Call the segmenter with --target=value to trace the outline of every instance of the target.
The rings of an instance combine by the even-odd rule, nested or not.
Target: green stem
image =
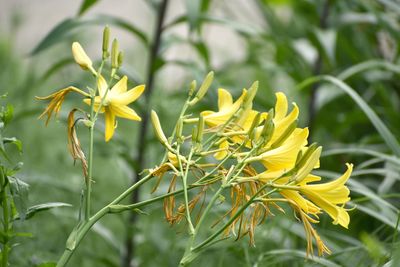
[[[190,164],[193,153],[193,149],[191,149],[189,154],[185,170],[184,174],[182,178],[183,182],[184,197],[185,203],[185,207],[187,220],[189,227],[189,231],[190,235],[193,235],[195,231],[192,223],[191,218],[189,207],[188,192],[187,184],[188,172],[190,168]],[[178,159],[181,170],[182,172],[182,164],[179,156],[178,154]]]
[[[57,267],[62,267],[66,265],[84,237],[94,224],[99,220],[105,215],[110,212],[110,206],[118,204],[120,202],[133,191],[153,177],[151,173],[146,176],[130,187],[111,202],[100,210],[89,219],[82,225],[78,228],[77,233],[72,232],[68,240],[72,238],[74,243],[73,247],[66,247],[62,255],[57,264]],[[75,237],[71,237],[74,233]]]
[[[4,240],[2,252],[1,254],[2,258],[2,266],[4,267],[8,266],[8,258],[9,248],[8,244],[9,240],[9,214],[7,197],[6,188],[4,185],[2,192],[2,197],[3,201],[2,205],[3,209],[3,230],[5,235]]]
[[[92,124],[89,128],[89,148],[88,169],[88,173],[86,178],[85,205],[85,221],[88,221],[90,217],[91,203],[91,187],[92,177],[93,161],[93,157],[94,129],[94,96],[91,96],[90,117]]]

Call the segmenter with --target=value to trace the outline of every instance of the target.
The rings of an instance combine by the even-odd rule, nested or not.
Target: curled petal
[[[105,112],[105,141],[108,142],[112,137],[114,133],[115,129],[115,115],[110,111],[108,107],[106,107]]]
[[[114,93],[117,95],[123,93],[127,91],[127,83],[128,79],[127,76],[123,76],[123,78],[122,78],[112,87],[111,91],[114,95]]]

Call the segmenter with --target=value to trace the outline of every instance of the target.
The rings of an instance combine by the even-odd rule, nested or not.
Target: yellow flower
[[[277,171],[279,170],[284,172],[289,170],[294,167],[298,153],[307,143],[308,129],[306,128],[303,129],[297,128],[281,145],[277,147],[267,151],[258,156],[251,159],[251,161],[259,161],[270,171]]]
[[[111,90],[108,90],[108,86],[106,82],[102,76],[99,76],[98,80],[98,84],[99,96],[96,96],[94,100],[94,109],[102,113],[105,112],[105,141],[109,141],[112,137],[114,133],[116,117],[126,118],[132,120],[141,121],[141,119],[135,111],[127,106],[129,104],[136,100],[143,92],[145,88],[145,85],[140,85],[133,88],[127,91],[127,76],[125,76],[121,79],[113,86]],[[91,99],[85,99],[84,102],[89,105],[91,104]],[[101,106],[102,97],[106,97],[105,98]]]
[[[334,220],[333,224],[338,224],[348,229],[350,218],[344,206],[350,199],[349,195],[350,193],[349,189],[345,185],[351,174],[353,168],[353,164],[346,163],[347,169],[342,176],[335,180],[327,183],[317,184],[303,185],[299,187],[299,191],[315,204],[328,213],[329,216]]]
[[[200,113],[204,118],[206,124],[211,127],[222,125],[232,117],[239,109],[248,91],[244,89],[241,96],[234,102],[231,94],[227,90],[220,88],[218,91],[218,112],[210,111],[204,111]]]

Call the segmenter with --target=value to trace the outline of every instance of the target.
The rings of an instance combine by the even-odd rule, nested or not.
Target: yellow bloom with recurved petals
[[[112,137],[115,129],[116,117],[126,118],[132,120],[141,121],[141,119],[136,112],[132,109],[127,106],[141,96],[145,88],[145,85],[140,85],[133,88],[128,91],[127,88],[127,83],[128,79],[126,75],[121,79],[109,90],[106,82],[102,76],[99,76],[98,81],[98,86],[99,96],[96,96],[94,100],[94,108],[96,112],[100,109],[100,113],[105,113],[105,141],[109,141]],[[86,104],[91,105],[91,99],[85,99],[84,101]]]

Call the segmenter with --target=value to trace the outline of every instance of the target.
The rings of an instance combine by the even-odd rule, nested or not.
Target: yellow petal
[[[128,79],[127,76],[124,76],[112,87],[111,92],[116,95],[123,93],[127,91],[127,83]]]
[[[286,116],[288,109],[288,104],[287,99],[285,94],[281,92],[279,92],[275,94],[276,96],[275,112],[275,116],[273,117],[277,120],[280,120],[284,118]]]
[[[324,191],[328,191],[333,190],[342,186],[346,183],[350,176],[352,172],[353,168],[353,164],[346,163],[347,169],[345,173],[342,176],[335,180],[327,183],[311,185],[307,185],[309,186],[311,190]]]
[[[100,75],[97,80],[97,87],[99,91],[99,95],[102,97],[103,97],[105,93],[108,89],[108,87],[107,83],[104,78],[104,77]]]
[[[301,192],[305,194],[311,201],[328,213],[329,216],[334,220],[333,224],[339,224],[344,227],[348,229],[349,217],[349,216],[347,212],[344,208],[336,206],[327,200],[317,193],[313,191],[308,188],[300,188]]]
[[[218,152],[214,154],[215,159],[220,160],[224,159],[227,156],[229,147],[229,142],[226,140],[222,142],[219,147],[221,149],[225,149],[225,150]]]
[[[139,115],[132,109],[126,106],[119,106],[113,105],[109,107],[111,108],[110,109],[116,116],[132,120],[141,121],[141,119]]]
[[[232,95],[226,90],[221,88],[219,88],[218,91],[218,106],[219,110],[221,110],[229,108],[233,103]]]
[[[105,114],[105,141],[108,142],[112,137],[114,133],[115,129],[115,116],[109,108],[107,106]]]
[[[278,139],[294,121],[298,118],[299,112],[298,106],[294,103],[293,104],[293,109],[289,115],[281,119],[276,119],[276,115],[274,119],[275,129],[273,135],[270,142],[272,143]]]
[[[286,198],[295,202],[304,212],[309,213],[316,215],[318,213],[320,213],[320,209],[311,202],[304,198],[299,194],[299,192],[291,190],[283,190],[279,192]]]
[[[121,105],[127,105],[131,103],[140,97],[145,89],[145,85],[139,85],[124,93],[114,96],[113,97],[111,101],[112,104]]]
[[[275,170],[284,169],[288,170],[291,168],[293,168],[299,151],[302,147],[306,145],[307,141],[308,133],[308,128],[302,129],[296,129],[290,137],[280,146],[274,149],[268,151],[260,155],[262,158],[261,162],[264,166],[270,170]]]

